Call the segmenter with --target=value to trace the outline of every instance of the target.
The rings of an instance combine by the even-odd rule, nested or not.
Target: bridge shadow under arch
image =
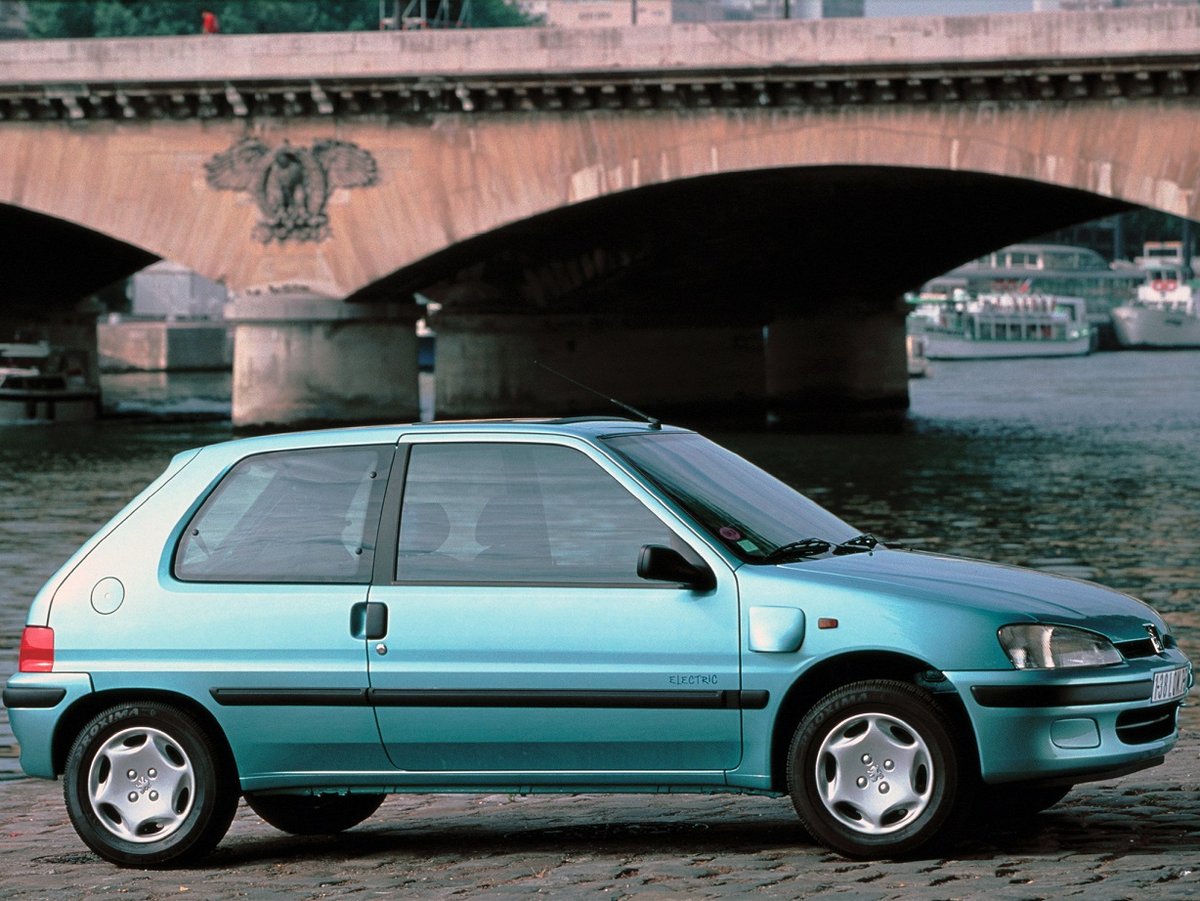
[[[158,255],[78,224],[16,206],[0,203],[0,243],[5,253],[4,290],[4,307],[68,308],[83,297],[134,273],[160,259]]]
[[[825,166],[762,169],[692,178],[618,192],[522,220],[466,240],[401,269],[350,295],[350,301],[394,300],[418,290],[452,308],[517,313],[585,313],[670,321],[681,315],[706,319],[767,322],[780,311],[801,311],[846,302],[888,305],[906,290],[990,250],[1062,227],[1135,208],[1130,204],[1095,194],[1027,180],[971,172],[874,166]]]
[[[404,299],[418,290],[451,306],[500,312],[591,313],[673,319],[680,311],[707,318],[766,321],[776,312],[846,300],[882,302],[983,253],[1033,235],[1135,207],[1111,198],[1032,181],[971,172],[877,166],[774,167],[690,178],[623,191],[546,212],[467,239],[394,272],[353,293],[347,300],[365,302]],[[67,220],[0,203],[0,238],[6,250],[6,305],[65,306],[158,260],[159,255]]]

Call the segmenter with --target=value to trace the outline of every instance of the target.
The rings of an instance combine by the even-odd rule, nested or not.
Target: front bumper
[[[1134,660],[1118,666],[1069,670],[955,672],[945,674],[957,690],[970,719],[979,751],[982,780],[988,783],[1034,780],[1067,783],[1102,779],[1157,764],[1178,740],[1178,711],[1187,695],[1157,702],[1152,697],[1155,674],[1187,666],[1189,687],[1192,683],[1189,660],[1179,650],[1169,650],[1151,660]]]
[[[25,773],[30,776],[53,779],[58,775],[54,763],[54,744],[55,732],[64,713],[78,700],[93,691],[90,675],[84,673],[17,673],[10,678],[3,693],[3,701],[9,712],[10,723],[21,750],[20,763]]]

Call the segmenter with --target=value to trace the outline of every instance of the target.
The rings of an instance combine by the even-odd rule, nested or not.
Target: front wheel
[[[288,795],[246,794],[246,801],[249,807],[268,824],[282,831],[298,835],[332,835],[355,826],[372,815],[382,803],[385,796],[381,794],[310,795]]]
[[[226,833],[237,808],[236,780],[227,770],[217,746],[195,719],[178,708],[157,702],[121,704],[104,710],[83,727],[68,754],[64,776],[64,797],[71,822],[83,841],[100,856],[121,866],[155,867],[194,861],[211,851]]]
[[[968,782],[951,722],[928,693],[908,683],[888,680],[872,680],[850,684],[823,697],[799,723],[788,757],[788,784],[793,803],[806,829],[823,845],[854,858],[891,857],[911,852],[933,839],[956,813],[965,808]]]

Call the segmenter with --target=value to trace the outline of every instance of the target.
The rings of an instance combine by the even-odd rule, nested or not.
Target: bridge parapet
[[[529,29],[428,32],[200,36],[72,41],[6,42],[0,45],[0,119],[24,120],[279,118],[385,116],[604,109],[674,109],[724,107],[782,107],[1174,97],[1200,94],[1200,9],[1179,9],[901,19],[845,19],[575,30]]]

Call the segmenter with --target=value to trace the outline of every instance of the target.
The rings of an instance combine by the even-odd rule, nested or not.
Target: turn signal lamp
[[[54,658],[54,634],[52,628],[39,626],[26,626],[22,634],[19,652],[19,672],[49,672],[53,670]]]

